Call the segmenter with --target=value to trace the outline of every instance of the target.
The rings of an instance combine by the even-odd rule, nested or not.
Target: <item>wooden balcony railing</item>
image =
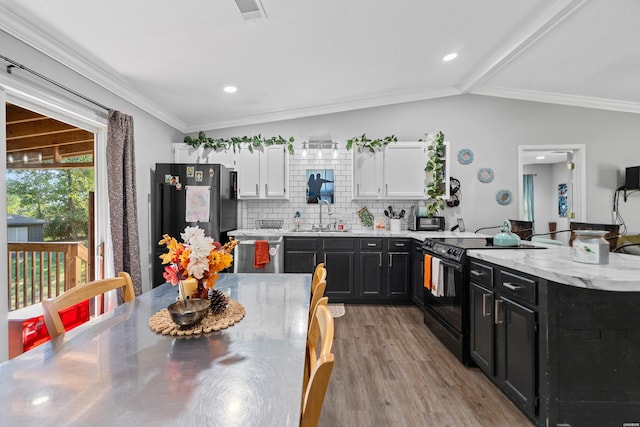
[[[88,249],[80,243],[74,242],[53,243],[37,242],[23,243],[8,243],[8,261],[9,283],[8,290],[9,310],[11,311],[41,302],[44,299],[57,296],[66,290],[89,281],[90,268],[89,263]]]

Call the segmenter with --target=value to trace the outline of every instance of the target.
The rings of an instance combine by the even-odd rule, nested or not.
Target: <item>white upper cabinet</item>
[[[426,175],[424,170],[427,160],[426,147],[424,142],[402,142],[388,144],[383,151],[383,197],[393,199],[420,199],[426,197]]]
[[[288,154],[284,145],[273,145],[254,149],[252,154],[248,149],[243,148],[239,151],[238,158],[238,195],[240,199],[288,199]]]
[[[427,159],[426,143],[419,141],[398,141],[387,145],[384,149],[373,152],[366,150],[353,149],[353,200],[388,199],[408,199],[413,200],[426,198],[426,174],[424,170]]]
[[[382,155],[381,151],[370,152],[369,150],[362,150],[354,149],[353,156],[354,185],[353,192],[354,199],[376,199],[380,197],[381,191],[381,183],[382,169]]]
[[[207,164],[221,164],[229,168],[236,169],[236,155],[233,150],[223,151],[216,151],[212,149],[203,147],[193,148],[184,143],[174,143],[172,148],[174,163]]]

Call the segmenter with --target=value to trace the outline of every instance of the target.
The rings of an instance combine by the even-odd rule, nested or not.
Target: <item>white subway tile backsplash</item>
[[[302,158],[298,151],[290,158],[289,167],[289,200],[243,200],[239,203],[241,223],[238,228],[255,228],[257,219],[280,219],[284,221],[283,228],[291,230],[294,226],[294,215],[296,211],[300,211],[303,225],[317,224],[319,219],[319,210],[317,204],[306,204],[306,169],[334,169],[334,202],[332,206],[333,215],[327,217],[325,209],[323,213],[323,221],[333,222],[341,219],[348,229],[360,230],[365,228],[360,224],[357,212],[365,205],[374,216],[384,216],[383,212],[391,204],[395,210],[405,209],[408,213],[415,201],[352,201],[352,162],[351,153],[345,149],[338,149],[338,159],[333,159],[328,151],[323,159],[317,159],[316,153],[310,152],[306,158]],[[407,228],[406,220],[402,228]]]

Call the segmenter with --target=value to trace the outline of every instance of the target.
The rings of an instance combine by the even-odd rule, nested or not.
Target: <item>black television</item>
[[[625,175],[625,190],[640,190],[640,165],[635,167],[627,167]]]

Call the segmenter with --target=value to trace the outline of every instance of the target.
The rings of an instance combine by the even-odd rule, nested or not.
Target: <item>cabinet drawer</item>
[[[382,241],[382,239],[366,238],[361,238],[360,241],[359,248],[362,250],[374,250],[381,251],[383,246]]]
[[[322,250],[355,250],[355,239],[349,238],[332,238],[330,239],[322,239]]]
[[[516,274],[506,271],[500,271],[500,279],[498,285],[502,293],[510,295],[532,304],[537,304],[537,282],[535,278],[529,277],[522,275]]]
[[[475,283],[482,284],[488,287],[493,287],[493,267],[474,261],[470,261],[470,280]]]
[[[317,245],[318,239],[316,238],[285,238],[285,249],[288,251],[292,250],[295,251],[303,250],[308,252],[309,250],[314,251],[317,249]]]
[[[388,251],[392,251],[407,252],[411,250],[411,241],[408,239],[397,239],[391,238],[387,240],[387,247]]]

